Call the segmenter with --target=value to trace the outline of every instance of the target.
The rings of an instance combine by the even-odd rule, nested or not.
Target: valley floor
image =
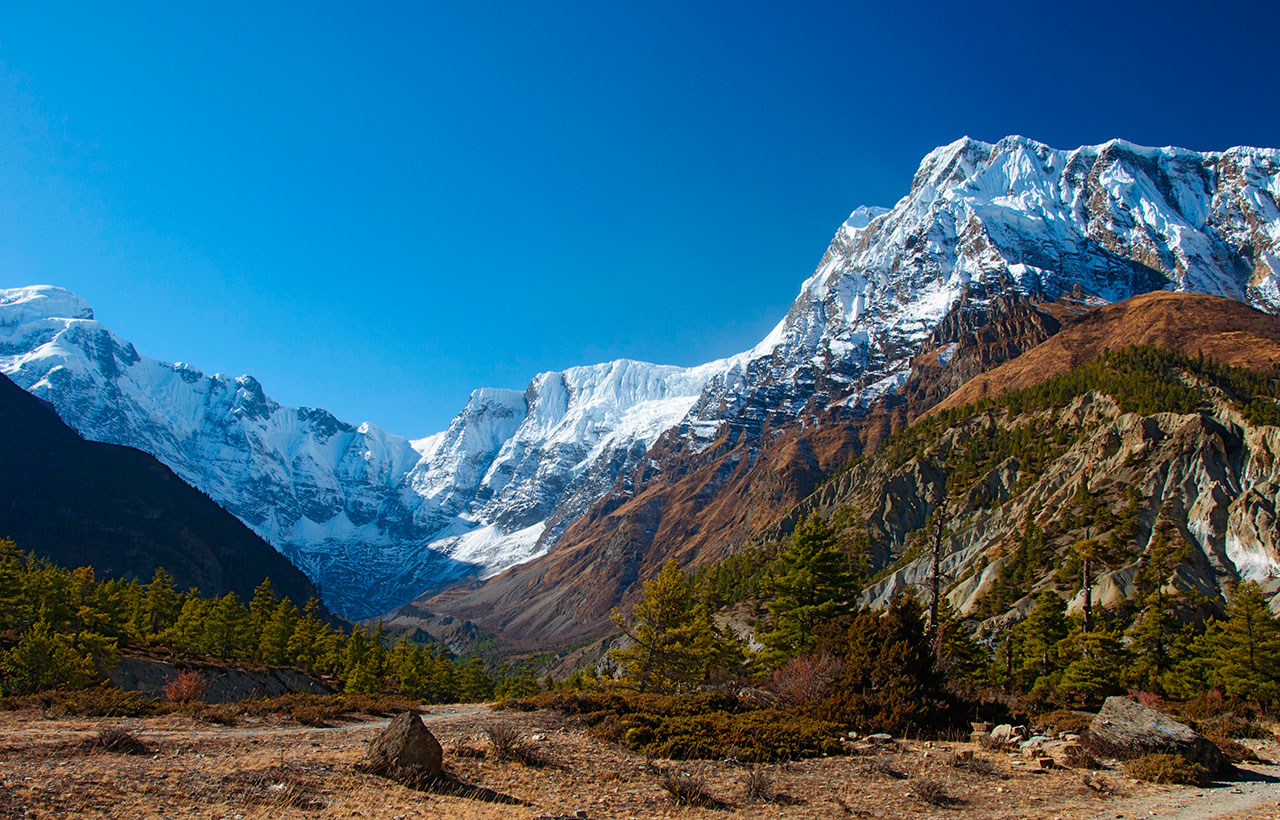
[[[515,713],[468,705],[432,707],[423,719],[444,746],[446,765],[456,782],[480,787],[491,797],[510,797],[525,804],[498,803],[429,791],[415,791],[355,770],[367,743],[387,721],[373,719],[318,728],[261,720],[224,728],[179,715],[140,719],[73,718],[45,719],[36,711],[0,712],[0,818],[274,818],[449,818],[482,820],[586,817],[595,820],[666,818],[792,818],[810,820],[847,818],[1088,819],[1258,820],[1280,816],[1280,766],[1250,766],[1246,781],[1204,789],[1140,784],[1114,769],[1093,773],[1071,770],[1037,771],[1021,756],[987,753],[965,744],[906,742],[873,755],[824,758],[764,768],[782,797],[775,803],[752,802],[744,789],[749,769],[732,763],[650,761],[587,736],[573,721],[547,712]],[[531,743],[543,766],[501,763],[472,755],[488,748],[483,729],[496,723],[514,724]],[[663,770],[705,776],[708,792],[723,804],[718,808],[676,807],[660,783]],[[127,755],[92,747],[100,730],[122,726],[150,747],[150,753]],[[922,802],[917,795],[927,779],[936,782],[952,803],[941,807]],[[953,751],[972,748],[981,764],[964,769],[953,765]]]

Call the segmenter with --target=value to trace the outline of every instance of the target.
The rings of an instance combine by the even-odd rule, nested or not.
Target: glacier
[[[623,360],[538,374],[523,391],[479,388],[445,431],[419,439],[402,438],[370,424],[350,425],[322,409],[279,405],[251,376],[208,375],[190,365],[147,358],[95,320],[91,307],[73,293],[49,285],[0,290],[0,371],[53,406],[83,436],[149,451],[248,524],[312,578],[330,607],[353,618],[380,614],[426,590],[466,577],[486,577],[552,549],[560,533],[641,466],[660,435],[674,435],[695,453],[720,437],[758,437],[767,427],[803,418],[807,407],[841,405],[858,408],[903,384],[913,359],[948,312],[1011,290],[1050,300],[1069,294],[1100,304],[1156,289],[1196,291],[1234,298],[1275,314],[1280,308],[1280,150],[1253,148],[1203,153],[1177,148],[1144,148],[1119,140],[1064,152],[1020,136],[991,144],[964,137],[925,156],[906,195],[891,208],[859,206],[843,223],[784,318],[752,350],[693,368]]]

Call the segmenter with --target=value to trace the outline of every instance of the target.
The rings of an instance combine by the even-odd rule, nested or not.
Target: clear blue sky
[[[216,3],[194,12],[183,3],[7,3],[0,14],[0,286],[54,282],[81,293],[106,323],[148,355],[233,374],[252,373],[282,402],[319,406],[414,437],[442,429],[478,385],[522,388],[536,372],[621,357],[691,365],[750,347],[781,317],[842,219],[858,204],[891,204],[903,195],[923,153],[966,134],[989,141],[1016,132],[1065,148],[1121,136],[1139,143],[1217,149],[1237,144],[1280,145],[1274,38],[1280,16],[1269,3],[937,3],[445,2],[410,3]]]

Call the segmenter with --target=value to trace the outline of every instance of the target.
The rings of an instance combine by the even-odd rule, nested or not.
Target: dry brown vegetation
[[[43,717],[36,707],[0,713],[0,818],[312,818],[555,818],[581,816],[589,818],[823,818],[972,818],[978,820],[1134,816],[1201,799],[1217,799],[1216,790],[1135,783],[1119,769],[1089,774],[1071,770],[1040,771],[1021,756],[977,751],[978,765],[958,766],[956,752],[975,748],[971,744],[903,741],[870,753],[755,766],[726,762],[652,760],[586,734],[578,720],[543,711],[494,713],[481,706],[434,707],[423,719],[443,744],[449,779],[438,788],[415,791],[355,770],[366,746],[386,721],[367,718],[336,720],[328,727],[307,727],[275,715],[243,715],[234,727],[211,724],[180,712],[142,717]],[[487,729],[498,726],[501,737],[534,752],[545,766],[496,759]],[[146,755],[109,752],[103,740],[124,735],[146,745]],[[693,784],[701,795],[681,806],[671,792]],[[476,796],[509,801],[485,802]]]

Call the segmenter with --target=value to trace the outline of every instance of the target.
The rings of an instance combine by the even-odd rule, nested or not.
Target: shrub
[[[90,744],[96,748],[100,748],[113,753],[138,755],[152,753],[152,749],[134,735],[121,727],[112,727],[101,730]]]
[[[744,790],[748,799],[753,801],[767,803],[775,801],[778,795],[772,773],[765,769],[753,767],[747,773],[744,783]]]
[[[734,758],[746,762],[767,762],[839,753],[838,727],[833,723],[817,720],[792,712],[776,710],[761,710],[740,714],[717,712],[694,716],[660,716],[637,714],[624,717],[622,722],[628,726],[623,741],[633,749],[652,756],[673,759],[717,759]]]
[[[201,700],[207,688],[208,682],[204,675],[194,670],[185,670],[179,672],[175,679],[167,681],[163,688],[164,695],[168,700],[179,703],[186,703]]]
[[[949,794],[945,785],[941,781],[929,778],[918,778],[910,782],[911,792],[917,799],[930,805],[941,807],[953,805],[959,802],[958,799]]]
[[[953,755],[950,762],[953,767],[966,770],[978,775],[988,777],[998,775],[1000,771],[997,765],[988,757],[977,755],[966,757],[958,755]]]
[[[1059,709],[1040,714],[1031,721],[1033,725],[1039,728],[1045,734],[1067,733],[1078,734],[1084,734],[1092,720],[1093,715],[1067,709]]]
[[[1248,747],[1236,740],[1212,730],[1202,731],[1203,736],[1219,748],[1231,763],[1238,763],[1258,759],[1257,754]]]
[[[745,762],[766,762],[840,753],[839,725],[795,710],[763,709],[726,693],[701,693],[685,696],[663,696],[612,691],[608,692],[549,692],[528,700],[537,706],[581,715],[593,737],[625,745],[646,756],[676,759],[723,759],[733,757]]]
[[[234,706],[222,705],[208,706],[199,710],[195,716],[199,719],[206,722],[219,725],[231,726],[236,724],[238,717],[238,711]]]
[[[719,806],[720,802],[708,792],[705,778],[699,775],[686,772],[668,772],[663,773],[659,779],[659,785],[668,792],[672,799],[677,805],[713,808]]]
[[[100,686],[71,692],[50,692],[37,696],[39,705],[43,710],[56,715],[72,715],[96,717],[139,717],[155,714],[163,710],[155,700],[133,691],[125,691],[113,686]]]
[[[509,724],[501,723],[495,723],[485,727],[484,732],[490,743],[495,760],[502,762],[522,759],[526,750],[526,745],[518,730]]]
[[[1204,766],[1175,754],[1149,754],[1128,762],[1125,767],[1128,774],[1136,779],[1159,784],[1177,784],[1203,786],[1209,784],[1209,773]]]
[[[844,672],[844,662],[830,653],[815,653],[791,659],[773,674],[769,687],[779,696],[782,702],[793,706],[821,701],[829,694],[831,688]]]

